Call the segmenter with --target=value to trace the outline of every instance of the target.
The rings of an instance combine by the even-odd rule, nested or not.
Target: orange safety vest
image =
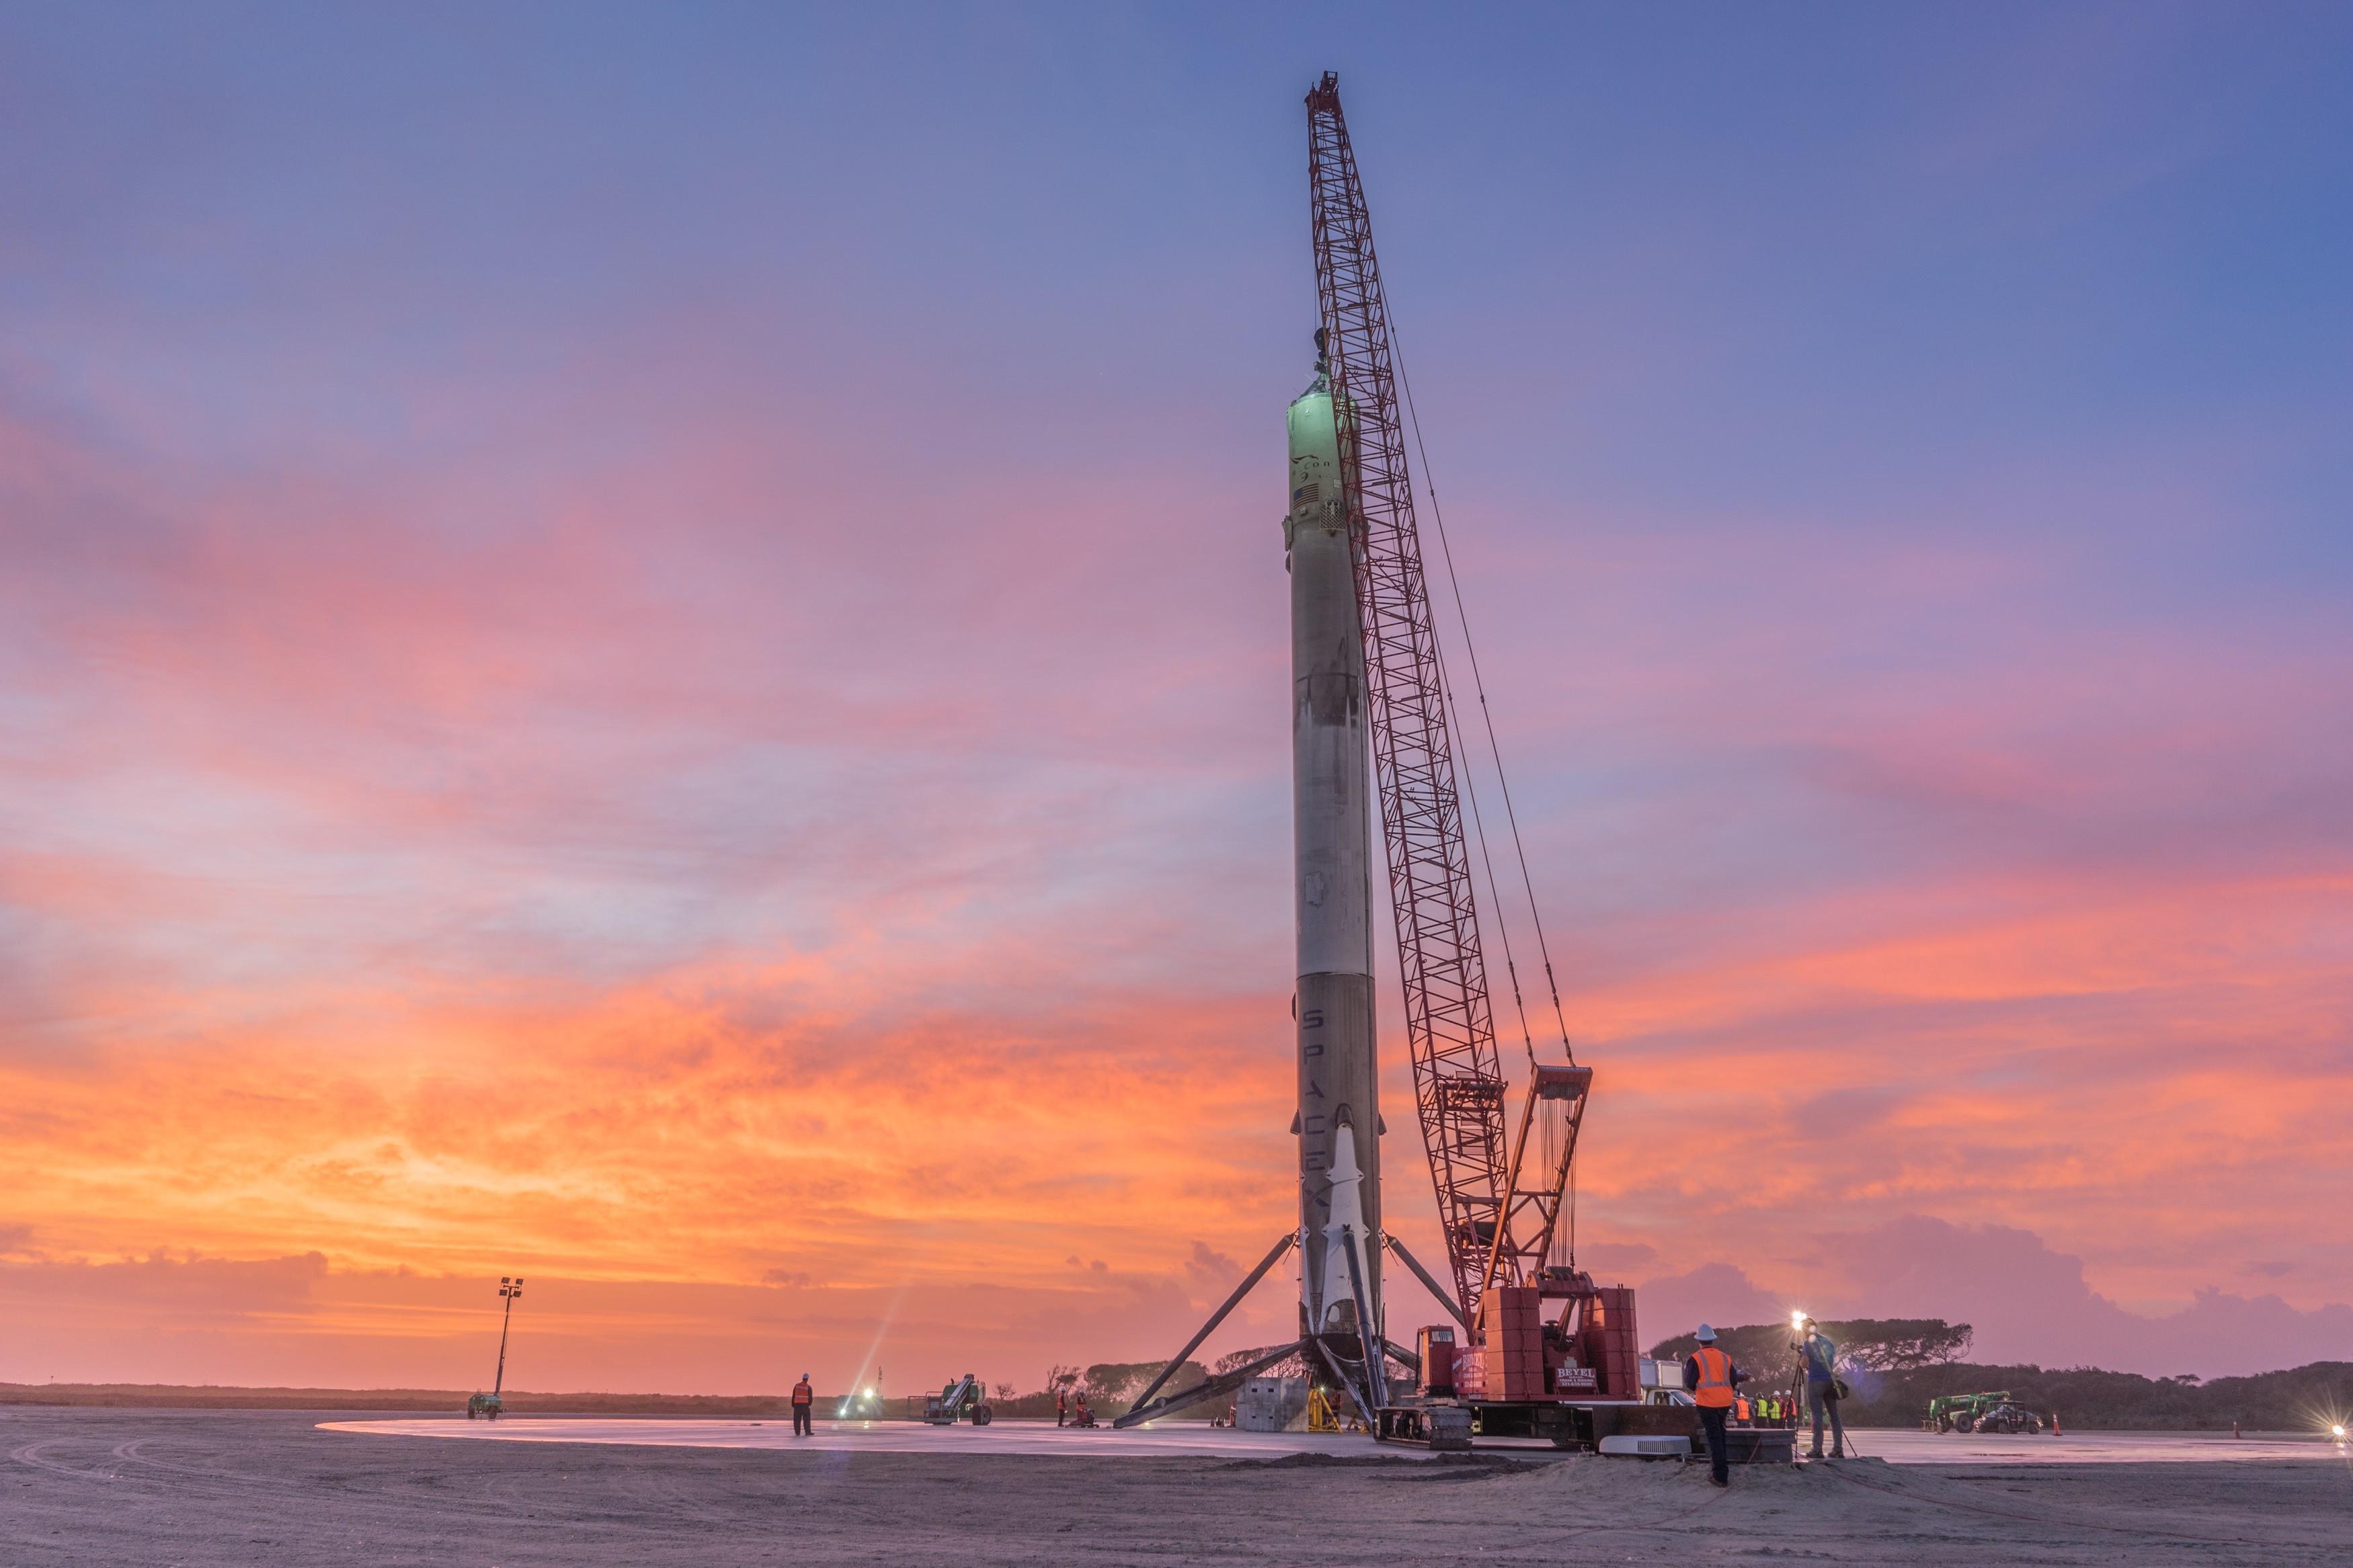
[[[1694,1352],[1698,1373],[1694,1397],[1696,1405],[1706,1407],[1729,1408],[1735,1404],[1735,1394],[1731,1380],[1732,1363],[1725,1352],[1712,1346],[1702,1346]]]
[[[802,1382],[794,1387],[791,1397],[791,1403],[797,1406],[812,1405],[813,1401],[813,1390],[807,1383]]]

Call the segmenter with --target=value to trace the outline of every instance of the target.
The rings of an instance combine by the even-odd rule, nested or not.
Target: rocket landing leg
[[[1262,1260],[1145,1390],[1131,1411],[1113,1420],[1114,1429],[1124,1429],[1182,1408],[1230,1394],[1259,1372],[1294,1357],[1326,1370],[1361,1415],[1368,1431],[1378,1431],[1376,1411],[1386,1404],[1386,1361],[1394,1359],[1409,1367],[1411,1358],[1379,1338],[1366,1340],[1352,1332],[1310,1335],[1193,1386],[1155,1399],[1154,1394],[1297,1241],[1295,1233],[1280,1239]]]

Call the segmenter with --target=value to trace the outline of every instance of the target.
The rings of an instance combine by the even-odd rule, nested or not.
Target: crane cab
[[[1418,1397],[1452,1397],[1456,1392],[1456,1330],[1451,1324],[1425,1327],[1417,1331],[1416,1349],[1419,1371],[1416,1391]]]

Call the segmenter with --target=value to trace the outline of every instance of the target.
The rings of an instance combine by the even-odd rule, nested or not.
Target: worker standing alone
[[[1807,1384],[1807,1399],[1811,1417],[1812,1443],[1809,1458],[1823,1458],[1822,1441],[1825,1413],[1833,1436],[1832,1458],[1843,1458],[1844,1437],[1835,1363],[1837,1350],[1835,1343],[1820,1332],[1815,1321],[1807,1317],[1802,1325],[1806,1336],[1799,1347],[1803,1354]]]
[[[1064,1426],[1068,1415],[1068,1393],[1066,1388],[1060,1388],[1056,1394],[1057,1427]]]
[[[1713,1327],[1703,1322],[1696,1331],[1697,1349],[1683,1362],[1683,1384],[1693,1394],[1705,1432],[1711,1464],[1711,1481],[1717,1487],[1729,1487],[1726,1424],[1735,1405],[1736,1386],[1746,1376],[1715,1343],[1717,1336]]]
[[[791,1402],[795,1436],[813,1436],[813,1391],[808,1373],[804,1373],[791,1393]]]

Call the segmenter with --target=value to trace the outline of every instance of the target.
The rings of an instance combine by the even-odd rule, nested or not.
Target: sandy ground
[[[1864,1460],[1741,1473],[1728,1493],[1709,1487],[1703,1468],[1579,1457],[1462,1462],[1397,1457],[1359,1443],[1335,1451],[1184,1453],[1199,1431],[1125,1450],[1076,1444],[1050,1452],[991,1451],[974,1442],[1001,1428],[925,1452],[917,1429],[889,1433],[892,1447],[840,1442],[754,1447],[550,1441],[446,1441],[348,1430],[345,1419],[283,1412],[16,1408],[0,1414],[0,1563],[47,1564],[408,1564],[659,1568],[691,1563],[1652,1563],[1782,1561],[1842,1563],[2343,1563],[2353,1560],[2353,1466],[2316,1445],[2230,1459],[2116,1458],[2096,1464],[1981,1456],[1956,1464]],[[1024,1449],[1056,1435],[1000,1424]]]

